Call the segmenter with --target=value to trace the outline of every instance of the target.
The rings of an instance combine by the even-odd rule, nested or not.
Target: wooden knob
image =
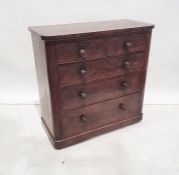
[[[85,92],[81,91],[79,94],[80,97],[85,98],[87,97],[87,94]]]
[[[131,48],[133,44],[130,42],[125,42],[125,47],[127,50],[131,49]]]
[[[119,108],[123,110],[124,112],[127,108],[126,105],[122,103],[120,105],[119,103]]]
[[[86,69],[80,69],[80,75],[84,75],[88,72],[87,71]]]
[[[88,121],[86,116],[85,115],[81,115],[80,118],[80,120],[84,123],[86,123]]]
[[[127,61],[124,61],[123,65],[122,66],[123,68],[128,69],[130,68],[131,63]]]
[[[120,85],[121,87],[121,88],[125,89],[129,88],[129,84],[127,82],[123,81],[123,83],[122,81]]]
[[[80,52],[81,57],[86,58],[87,57],[87,53],[85,49],[81,49]]]

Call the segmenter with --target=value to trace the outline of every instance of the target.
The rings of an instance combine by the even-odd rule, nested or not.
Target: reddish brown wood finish
[[[117,78],[104,79],[100,81],[93,83],[76,86],[71,86],[64,88],[60,89],[59,96],[60,104],[60,109],[63,110],[67,110],[76,108],[107,100],[129,94],[133,93],[138,92],[142,90],[143,84],[143,73],[141,72],[133,72],[135,73],[126,74],[119,76],[115,77]],[[127,83],[129,87],[122,87],[123,83]],[[80,95],[82,92],[86,94],[86,96],[84,97]]]
[[[110,124],[118,122],[122,120],[125,120],[132,117],[135,117],[141,112],[139,111],[141,98],[140,94],[134,94],[132,95],[119,98],[107,101],[93,105],[87,106],[82,108],[69,111],[61,114],[62,120],[63,134],[63,138],[71,137],[72,136],[87,132],[104,126]],[[85,119],[86,117],[86,121],[83,121],[81,117],[83,115]],[[122,107],[121,109],[122,105],[125,105],[124,110]],[[101,110],[104,109],[106,110]]]
[[[125,32],[134,33],[142,33],[148,31],[154,27],[154,26],[148,23],[140,22],[132,20],[125,19],[121,19],[119,20],[113,20],[107,21],[93,22],[83,23],[69,24],[53,25],[41,26],[37,26],[29,27],[29,30],[39,35],[44,40],[50,41],[59,40],[65,40],[67,39],[68,41],[74,38],[89,37],[105,36],[108,35],[119,35],[122,33],[127,33]]]
[[[76,63],[72,63],[58,66],[59,85],[62,86],[77,84],[81,84],[81,83],[85,82],[89,83],[95,80],[118,75],[135,71],[142,70],[145,68],[145,63],[146,61],[144,52],[138,52],[140,53],[131,54],[127,54],[119,56],[105,57],[100,59],[89,61],[81,61]],[[87,72],[84,74],[80,73],[83,69]]]
[[[32,33],[33,46],[39,86],[40,100],[42,111],[41,115],[43,125],[51,142],[57,149],[66,147],[93,137],[136,122],[142,119],[142,107],[149,51],[152,25],[135,21],[125,20],[80,24],[34,27],[28,28]]]
[[[52,136],[53,135],[54,137],[54,126],[53,113],[51,103],[52,103],[51,98],[51,90],[49,86],[48,67],[47,61],[45,43],[39,38],[41,37],[34,33],[32,33],[32,38],[34,54],[35,60],[37,77],[39,90],[40,101],[41,113],[41,117],[43,118],[44,122],[48,124],[48,129]],[[50,52],[50,49],[49,50]]]
[[[57,64],[61,64],[70,62],[74,62],[82,60],[88,60],[100,58],[107,56],[118,55],[127,53],[131,53],[139,51],[142,51],[146,49],[146,42],[147,42],[145,34],[138,34],[134,36],[133,35],[129,35],[118,37],[104,37],[97,39],[77,41],[75,41],[72,43],[62,43],[56,44],[56,48]],[[127,43],[131,43],[131,47],[127,47]],[[82,51],[86,53],[82,55]]]

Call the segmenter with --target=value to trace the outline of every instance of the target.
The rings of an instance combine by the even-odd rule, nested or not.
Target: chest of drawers
[[[151,35],[153,25],[145,23],[129,20],[116,20],[112,21],[96,22],[46,26],[40,26],[28,27],[31,32],[35,59],[40,98],[42,123],[51,142],[55,148],[60,149],[80,142],[103,133],[140,121],[142,118],[142,108],[146,75]]]

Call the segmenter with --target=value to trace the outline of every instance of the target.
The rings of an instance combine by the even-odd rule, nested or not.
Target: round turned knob
[[[80,52],[81,57],[86,58],[87,57],[87,53],[85,49],[81,49]]]
[[[84,123],[86,123],[88,121],[86,116],[85,115],[81,115],[80,118],[80,120]]]
[[[120,105],[119,103],[119,108],[123,110],[124,112],[127,108],[126,105],[122,103]]]
[[[122,66],[123,68],[128,69],[130,68],[131,63],[127,61],[124,61],[123,65]]]
[[[87,97],[87,94],[85,92],[81,91],[79,94],[80,97],[85,98]]]
[[[80,68],[80,75],[85,75],[87,72],[87,70],[82,68],[81,70]]]
[[[122,81],[120,85],[121,87],[121,88],[125,89],[129,88],[129,84],[127,82],[123,81],[123,83]]]
[[[125,47],[127,50],[131,49],[131,48],[133,44],[130,42],[125,42]]]

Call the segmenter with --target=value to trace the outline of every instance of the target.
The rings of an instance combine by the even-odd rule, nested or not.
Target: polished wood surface
[[[136,32],[147,30],[153,28],[153,25],[148,23],[140,22],[132,20],[125,19],[122,19],[118,20],[112,20],[108,21],[92,22],[81,23],[67,24],[53,25],[41,26],[37,26],[29,27],[29,30],[39,35],[45,40],[53,39],[66,38],[74,37],[78,37],[78,35],[83,36],[83,34],[85,34],[90,35],[91,33],[97,35],[110,34],[114,34],[117,30],[117,32],[130,31],[138,31]]]
[[[59,93],[60,106],[61,110],[73,109],[76,108],[81,107],[95,103],[102,101],[107,100],[118,97],[133,93],[138,92],[142,89],[143,85],[143,81],[144,77],[142,72],[133,72],[135,73],[126,74],[112,78],[108,79],[104,79],[100,81],[98,81],[94,83],[80,85],[74,86],[69,86],[65,88],[60,88]],[[86,94],[85,98],[80,95],[81,91],[82,92]]]
[[[83,82],[87,82],[89,83],[102,78],[111,77],[127,73],[145,69],[145,65],[146,61],[144,52],[140,52],[132,54],[128,54],[117,56],[105,57],[100,59],[88,61],[80,61],[76,63],[72,63],[63,65],[59,65],[58,68],[59,85],[62,86],[72,85],[77,84],[82,84]]]
[[[41,117],[43,117],[44,122],[48,123],[48,129],[51,134],[54,135],[54,125],[53,114],[51,106],[52,101],[51,100],[51,91],[49,83],[48,74],[48,69],[47,58],[45,49],[45,44],[40,38],[40,36],[39,36],[34,33],[30,34],[32,35],[33,48],[35,60],[36,67],[36,71],[38,83],[39,92],[40,100],[41,113]]]
[[[117,20],[110,21],[80,24],[75,24],[51,26],[29,27],[32,37],[39,89],[41,108],[41,115],[42,123],[53,146],[58,149],[72,145],[93,137],[136,122],[142,120],[142,106],[143,102],[148,60],[150,46],[151,32],[154,25],[128,20]]]
[[[146,48],[147,41],[146,36],[145,34],[138,34],[134,35],[127,35],[119,37],[105,37],[107,38],[102,37],[98,39],[94,39],[90,40],[89,39],[80,41],[78,40],[71,43],[58,43],[56,44],[56,48],[57,64],[61,64],[65,63],[74,62],[82,60],[88,60],[100,58],[108,56],[118,55],[137,52],[138,51],[144,51]],[[132,44],[130,45],[132,46],[127,46],[128,43]]]
[[[140,112],[140,104],[141,98],[140,94],[137,93],[130,96],[127,96],[115,99],[92,105],[84,107],[79,109],[71,110],[67,112],[61,114],[62,119],[63,135],[64,138],[73,136],[79,134],[84,133],[97,128],[102,127],[106,125],[118,122],[125,119],[137,116]]]

